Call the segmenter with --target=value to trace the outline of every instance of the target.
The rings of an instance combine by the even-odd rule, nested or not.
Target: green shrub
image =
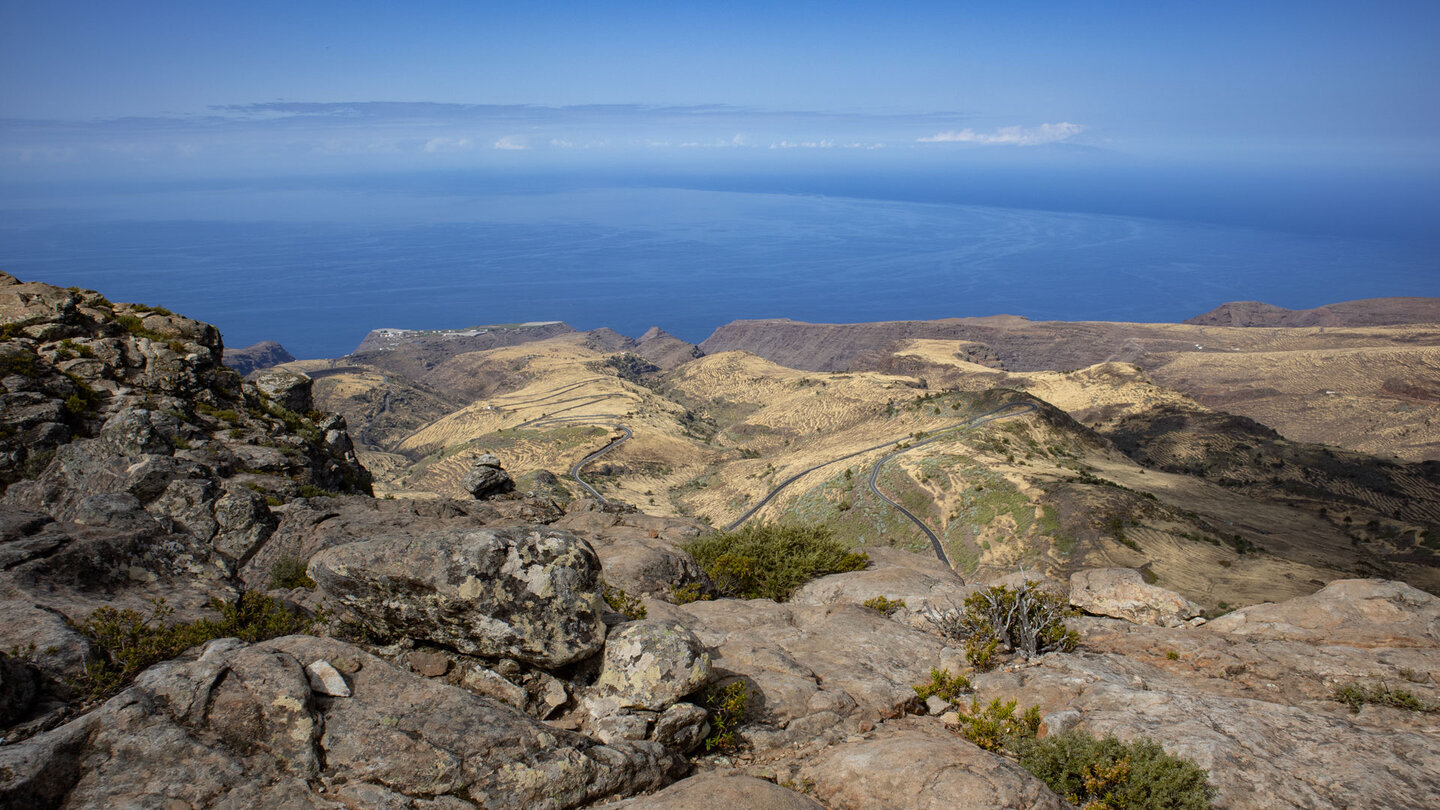
[[[316,485],[308,483],[301,483],[298,488],[300,496],[305,498],[328,497],[339,497],[340,493],[325,489]]]
[[[824,526],[768,525],[750,524],[734,532],[719,532],[684,544],[683,548],[694,557],[721,595],[747,599],[762,598],[784,601],[803,584],[820,576],[863,569],[868,563],[868,555],[850,551]]]
[[[972,743],[988,751],[996,752],[1017,750],[1020,745],[1036,737],[1041,721],[1038,707],[1033,706],[1016,716],[1017,701],[1002,702],[998,697],[987,704],[981,704],[978,698],[972,698],[970,707],[960,707],[958,732]]]
[[[648,612],[638,597],[632,597],[625,590],[612,586],[607,583],[602,583],[602,596],[609,607],[613,610],[624,615],[627,619],[638,620],[646,618]]]
[[[861,603],[866,607],[877,611],[888,617],[906,606],[904,601],[899,599],[892,600],[882,595],[874,597]]]
[[[746,717],[750,692],[745,681],[735,681],[725,686],[712,686],[700,694],[699,704],[709,712],[710,733],[702,743],[706,752],[726,752],[738,750],[743,744],[738,732]]]
[[[281,556],[271,565],[269,582],[272,588],[287,590],[297,588],[313,589],[318,584],[308,575],[305,561],[293,556]]]
[[[1387,685],[1378,683],[1366,685],[1358,682],[1334,688],[1333,699],[1349,706],[1352,713],[1358,712],[1364,705],[1371,704],[1419,712],[1437,711],[1437,707],[1427,705],[1412,693],[1402,689],[1392,689]]]
[[[714,597],[705,591],[703,584],[699,582],[692,582],[672,589],[672,596],[674,604],[683,605],[698,601],[711,601]]]
[[[930,671],[930,681],[913,687],[918,697],[922,701],[934,696],[951,703],[956,703],[962,695],[969,693],[973,689],[970,681],[964,675],[952,675],[947,671],[932,667]]]
[[[1069,802],[1088,810],[1120,810],[1124,808],[1174,808],[1178,810],[1209,810],[1213,791],[1207,782],[1207,772],[1188,760],[1169,755],[1155,742],[1143,739],[1124,743],[1113,737],[1098,739],[1074,730],[1025,743],[1019,747],[1019,763]]]
[[[211,607],[222,616],[219,620],[203,619],[184,624],[167,622],[173,611],[162,598],[154,599],[148,617],[133,609],[100,608],[76,628],[92,641],[103,657],[85,662],[84,673],[74,684],[88,700],[99,700],[109,697],[131,682],[141,672],[154,664],[173,658],[188,649],[217,638],[234,637],[253,642],[284,635],[309,632],[318,619],[305,618],[292,613],[279,601],[258,593],[244,592],[234,604],[212,598]]]

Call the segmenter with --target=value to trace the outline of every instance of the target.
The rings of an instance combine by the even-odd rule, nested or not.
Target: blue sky
[[[862,166],[962,159],[1000,164],[1032,160],[1158,162],[1176,164],[1434,172],[1440,163],[1440,2],[1163,2],[680,3],[38,2],[2,1],[0,21],[0,171],[20,181],[103,175],[158,177],[495,166],[568,167],[643,161],[756,165],[805,151],[824,152],[829,162]]]

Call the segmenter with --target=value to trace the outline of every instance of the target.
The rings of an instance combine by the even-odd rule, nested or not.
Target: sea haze
[[[634,337],[654,324],[695,343],[732,319],[785,317],[808,321],[841,322],[1016,314],[1036,319],[1178,321],[1230,300],[1261,300],[1293,308],[1356,298],[1396,295],[1440,295],[1437,244],[1419,237],[1253,228],[1216,222],[938,202],[918,178],[912,194],[886,192],[897,199],[868,199],[861,183],[850,197],[735,189],[734,179],[709,184],[575,187],[555,181],[453,176],[444,181],[249,182],[242,185],[25,190],[12,201],[0,200],[0,268],[23,279],[98,289],[113,299],[159,304],[218,325],[231,347],[274,338],[300,357],[343,356],[373,327],[451,328],[498,322],[563,320],[580,329],[607,326]],[[832,178],[826,192],[847,190]]]

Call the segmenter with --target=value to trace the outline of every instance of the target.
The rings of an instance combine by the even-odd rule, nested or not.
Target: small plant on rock
[[[270,584],[272,588],[288,590],[296,588],[314,589],[317,583],[308,575],[305,561],[293,556],[281,556],[271,565],[270,574]]]
[[[745,720],[749,701],[749,690],[745,681],[735,681],[727,685],[710,687],[700,694],[699,704],[709,712],[710,733],[703,742],[705,751],[721,753],[739,750],[743,742],[738,734],[738,730]]]
[[[698,582],[692,582],[684,585],[672,588],[672,597],[674,604],[683,605],[698,601],[710,601],[714,597],[706,592],[702,583]]]
[[[1352,683],[1334,688],[1333,699],[1347,705],[1353,713],[1357,713],[1365,705],[1378,705],[1418,712],[1430,712],[1440,710],[1440,707],[1427,705],[1411,692],[1403,689],[1393,689],[1387,685],[1379,683],[1369,684]]]
[[[1016,715],[1018,701],[1003,702],[997,697],[988,704],[981,704],[979,698],[972,698],[970,707],[960,707],[958,732],[961,736],[985,750],[995,752],[1013,750],[1024,741],[1032,740],[1037,736],[1041,720],[1038,708],[1033,706]]]
[[[863,602],[863,606],[875,610],[888,617],[901,609],[905,608],[905,602],[901,599],[892,600],[882,595],[874,597]]]
[[[647,618],[647,611],[639,598],[631,596],[623,589],[602,582],[602,596],[609,607],[616,612],[621,614],[631,621]]]
[[[962,675],[952,675],[947,671],[932,667],[930,671],[930,681],[913,687],[919,699],[923,701],[934,695],[950,703],[957,703],[962,695],[971,692],[972,686],[968,678]]]

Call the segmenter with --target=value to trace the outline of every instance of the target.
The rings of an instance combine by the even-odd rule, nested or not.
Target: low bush
[[[874,597],[863,602],[863,606],[877,611],[886,616],[890,616],[899,610],[905,608],[905,602],[901,599],[892,600],[882,595]]]
[[[970,692],[972,688],[970,681],[964,675],[952,675],[947,671],[936,668],[931,668],[929,682],[912,687],[921,701],[926,700],[933,695],[951,703],[957,703],[961,696]]]
[[[994,666],[996,654],[1018,652],[1028,657],[1051,651],[1069,651],[1078,645],[1078,635],[1066,627],[1063,620],[1076,614],[1064,598],[1039,589],[1037,582],[1026,581],[1019,587],[995,586],[976,592],[966,599],[963,610],[929,614],[930,619],[947,635],[964,641],[967,658],[976,669],[986,670]]]
[[[306,562],[294,556],[281,556],[271,565],[269,583],[272,588],[288,590],[298,588],[314,589],[317,584],[312,578],[308,576]]]
[[[700,694],[699,704],[709,712],[710,733],[703,741],[704,751],[722,753],[741,749],[743,742],[737,733],[746,718],[749,699],[749,690],[745,681],[735,681],[727,685],[710,687]]]
[[[1068,801],[1086,810],[1122,810],[1126,808],[1174,808],[1178,810],[1209,810],[1214,790],[1207,783],[1207,772],[1188,760],[1169,755],[1155,742],[1144,739],[1122,742],[1113,737],[1096,738],[1073,730],[1039,740],[1027,741],[1019,746],[1019,763]]]
[[[173,658],[190,648],[218,638],[236,637],[250,643],[285,635],[309,632],[320,619],[303,617],[289,611],[281,602],[259,593],[245,592],[233,604],[214,598],[210,605],[220,616],[220,620],[202,619],[188,623],[172,623],[168,621],[173,612],[163,598],[153,599],[148,616],[132,609],[100,608],[76,628],[103,654],[101,658],[86,662],[83,675],[73,683],[89,701],[105,699],[133,681],[138,674],[154,664]]]
[[[960,707],[958,732],[969,741],[985,750],[995,752],[1014,751],[1037,736],[1041,720],[1038,708],[1033,706],[1016,715],[1017,701],[1002,702],[998,697],[987,704],[981,704],[978,698],[972,698],[970,707]]]
[[[1426,704],[1408,690],[1394,689],[1384,684],[1367,684],[1353,683],[1347,685],[1339,686],[1334,689],[1333,698],[1349,707],[1352,713],[1358,712],[1364,705],[1378,705],[1418,712],[1437,711],[1437,707]]]
[[[774,524],[751,524],[733,532],[718,532],[684,544],[683,548],[693,556],[721,595],[747,599],[762,598],[784,601],[803,584],[820,576],[863,569],[868,563],[868,555],[850,551],[827,527]]]

